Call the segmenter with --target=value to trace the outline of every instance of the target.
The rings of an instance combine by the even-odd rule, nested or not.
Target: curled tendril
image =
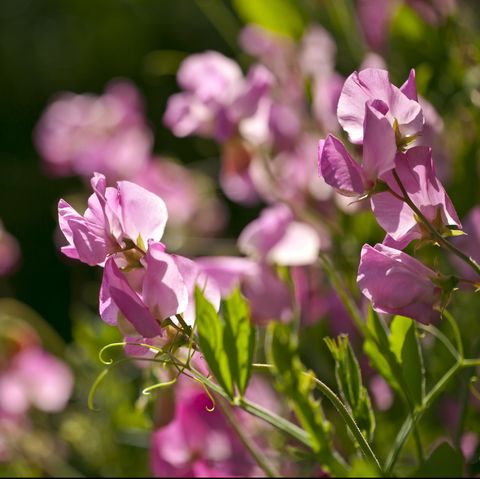
[[[480,391],[475,387],[475,383],[478,382],[478,378],[477,376],[473,376],[470,378],[470,382],[469,387],[470,391],[476,399],[480,400]]]
[[[143,389],[142,394],[145,395],[150,395],[152,390],[153,391],[158,389],[162,389],[170,386],[176,383],[177,382],[177,378],[175,378],[171,380],[166,382],[160,383],[155,384]]]
[[[159,363],[165,363],[165,361],[157,360],[159,359],[140,357],[132,357],[127,358],[123,358],[115,362],[110,363],[104,370],[100,372],[89,391],[87,404],[90,410],[96,411],[100,410],[94,406],[94,397],[97,390],[99,386],[103,380],[112,368],[126,362],[139,361],[143,361]],[[120,344],[126,344],[124,343],[117,343]]]
[[[110,370],[110,368],[106,368],[98,375],[91,388],[89,392],[87,404],[88,404],[88,408],[93,411],[99,411],[100,409],[95,407],[94,404],[94,395],[100,384],[103,380]]]
[[[108,344],[102,348],[99,352],[98,356],[101,363],[105,365],[109,366],[113,364],[113,359],[104,359],[103,355],[106,350],[119,347],[132,346],[138,346],[146,348],[152,350],[156,351],[158,353],[164,353],[163,349],[145,343],[127,342],[117,342]]]
[[[192,379],[193,379],[199,383],[200,383],[210,400],[212,404],[209,408],[208,404],[205,408],[207,412],[213,412],[216,408],[216,401],[214,397],[210,391],[205,383],[200,379],[193,376],[192,375]]]

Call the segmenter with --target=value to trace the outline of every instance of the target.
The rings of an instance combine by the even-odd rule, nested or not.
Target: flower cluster
[[[433,309],[440,305],[441,291],[438,274],[402,251],[414,240],[437,241],[436,235],[449,236],[462,227],[452,203],[436,174],[430,147],[416,145],[416,140],[422,133],[425,120],[417,95],[414,70],[400,89],[390,83],[388,72],[384,70],[368,69],[355,72],[345,81],[338,104],[338,119],[352,143],[362,145],[362,165],[356,162],[339,139],[332,135],[319,142],[318,158],[319,174],[331,186],[345,196],[368,197],[375,217],[386,233],[383,244],[377,244],[374,249],[366,244],[362,250],[358,276],[358,282],[363,294],[371,301],[374,309],[379,312],[404,315],[425,323],[431,322],[437,315]]]

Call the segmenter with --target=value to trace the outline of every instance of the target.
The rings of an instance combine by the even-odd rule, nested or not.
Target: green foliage
[[[270,361],[274,366],[277,387],[289,400],[301,425],[309,434],[314,452],[319,457],[323,464],[328,462],[331,452],[331,426],[325,418],[320,404],[313,396],[312,391],[315,386],[311,376],[309,376],[298,355],[297,347],[290,326],[280,323],[271,323],[269,327],[269,346],[267,352]]]
[[[348,336],[344,335],[339,335],[337,342],[330,338],[325,338],[326,343],[331,353],[335,360],[335,374],[338,387],[342,398],[349,408],[359,428],[368,440],[372,440],[375,428],[375,418],[368,392],[362,382],[361,371],[357,359],[349,342]]]
[[[370,308],[367,326],[370,334],[364,343],[364,351],[369,357],[373,366],[385,379],[389,384],[405,397],[408,402],[417,406],[421,405],[425,394],[425,374],[422,355],[414,321],[402,316],[395,316],[391,324],[390,334],[388,335],[385,327],[375,313]]]
[[[255,330],[250,318],[248,307],[239,290],[235,290],[225,301],[222,308],[223,320],[216,312],[210,302],[206,299],[201,290],[197,287],[195,291],[196,315],[196,325],[198,332],[198,340],[203,354],[212,373],[231,400],[236,399],[236,393],[241,398],[246,390],[251,373],[255,343]]]
[[[408,391],[409,396],[416,405],[421,405],[425,392],[425,374],[419,341],[416,332],[416,326],[413,320],[402,316],[395,316],[391,324],[390,343],[390,350],[394,353],[398,363],[400,364],[403,375]]]
[[[247,23],[254,23],[272,31],[297,38],[300,37],[304,29],[305,22],[299,10],[298,2],[291,0],[233,0],[233,5],[239,16]]]
[[[225,300],[223,307],[224,329],[224,342],[230,364],[230,370],[233,377],[233,382],[237,385],[240,396],[244,394],[248,384],[251,374],[255,345],[255,329],[251,320],[248,307],[238,288]]]
[[[429,457],[414,473],[411,477],[463,477],[464,467],[463,455],[457,450],[452,448],[447,442],[443,442],[433,451]]]

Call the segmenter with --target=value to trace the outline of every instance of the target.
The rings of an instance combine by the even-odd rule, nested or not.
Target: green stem
[[[385,473],[390,474],[407,439],[412,429],[420,420],[425,412],[444,389],[456,374],[460,370],[463,368],[480,366],[480,359],[465,359],[456,362],[444,375],[425,397],[421,407],[418,409],[413,417],[408,416],[397,435],[392,449],[387,459],[385,466]]]
[[[454,254],[467,264],[480,276],[480,266],[472,259],[448,241],[437,231],[411,199],[408,194],[397,173],[396,170],[393,170],[393,175],[403,195],[403,199],[415,213],[439,244]]]
[[[265,473],[269,477],[281,477],[280,473],[267,461],[264,454],[260,451],[255,443],[243,431],[237,419],[231,410],[229,405],[225,404],[221,399],[218,403],[224,415],[242,443],[259,466]]]
[[[320,391],[331,402],[338,412],[355,438],[359,446],[366,458],[367,458],[377,467],[380,472],[383,472],[380,464],[369,444],[357,425],[350,413],[343,403],[338,397],[327,385],[317,378],[306,372],[303,374],[314,380],[316,386]],[[253,367],[259,369],[271,369],[274,367],[269,364],[253,364]]]
[[[320,253],[319,259],[332,285],[339,295],[342,302],[358,330],[367,338],[371,336],[365,323],[363,316],[355,302],[351,298],[344,285],[340,276],[333,266],[329,258],[324,253]]]
[[[289,421],[271,412],[259,405],[244,398],[238,400],[238,406],[245,410],[247,412],[267,422],[280,430],[288,434],[303,444],[311,448],[312,446],[307,432]],[[222,388],[196,370],[192,368],[189,371],[195,378],[210,389],[228,400],[228,397]]]

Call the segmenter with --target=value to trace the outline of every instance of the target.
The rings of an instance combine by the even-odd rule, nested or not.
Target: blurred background
[[[59,253],[54,240],[56,225],[56,205],[59,198],[82,188],[78,177],[54,178],[47,175],[32,140],[33,130],[47,104],[58,92],[93,93],[100,94],[109,81],[116,78],[127,78],[137,86],[144,98],[147,118],[154,133],[154,152],[165,155],[172,155],[185,163],[195,163],[214,177],[218,170],[218,150],[213,141],[190,137],[180,140],[161,124],[168,97],[178,90],[175,79],[176,70],[182,58],[190,53],[216,50],[236,59],[245,67],[250,60],[239,48],[237,38],[242,26],[249,21],[258,21],[273,29],[299,38],[307,25],[317,22],[331,32],[337,45],[337,71],[346,76],[359,66],[369,48],[355,15],[355,2],[348,0],[270,0],[257,7],[254,1],[184,0],[105,0],[101,2],[86,0],[3,0],[0,5],[0,103],[3,114],[0,120],[0,214],[5,226],[19,241],[23,259],[18,270],[0,289],[2,295],[15,297],[31,306],[49,321],[65,339],[70,337],[70,307],[82,294],[79,287],[86,275],[93,274],[88,267],[66,261]],[[450,161],[458,163],[448,189],[461,216],[479,197],[476,175],[479,151],[478,116],[480,101],[480,39],[478,32],[480,14],[476,1],[462,0],[454,16],[432,24],[424,21],[413,8],[401,4],[390,23],[388,43],[380,47],[394,82],[402,83],[411,67],[416,68],[419,89],[436,108],[446,125],[444,135],[455,155]],[[255,210],[236,209],[231,202],[232,220],[226,233],[233,235],[257,215]]]
[[[220,167],[219,148],[214,141],[197,137],[177,138],[162,123],[168,97],[179,90],[175,75],[181,60],[191,53],[215,50],[235,59],[245,71],[254,61],[239,47],[238,37],[245,24],[255,23],[298,41],[308,26],[318,23],[330,33],[337,46],[335,70],[345,77],[360,66],[370,52],[382,55],[395,85],[403,84],[411,68],[416,68],[418,91],[434,106],[443,122],[440,148],[444,157],[440,166],[446,187],[461,218],[479,201],[480,129],[480,10],[478,0],[440,1],[384,1],[390,5],[388,22],[380,22],[381,8],[365,14],[363,23],[358,15],[363,0],[67,0],[1,0],[0,8],[0,217],[5,228],[19,243],[21,259],[12,273],[0,278],[0,298],[13,298],[30,308],[27,313],[17,304],[7,306],[19,316],[40,317],[53,327],[49,343],[74,340],[86,347],[88,359],[93,362],[99,349],[117,336],[107,328],[95,329],[79,325],[78,319],[97,317],[99,269],[68,260],[59,251],[60,242],[57,230],[57,203],[60,197],[74,196],[85,189],[85,181],[75,175],[56,177],[46,168],[33,142],[34,129],[49,103],[61,92],[101,94],[112,79],[128,79],[136,86],[143,98],[146,116],[154,137],[154,154],[174,158],[209,177],[215,191],[225,206],[225,227],[218,244],[221,251],[235,252],[234,242],[242,228],[259,214],[260,205],[245,208],[229,200],[216,185]],[[75,412],[62,426],[62,434],[77,447],[74,459],[87,473],[146,474],[148,467],[144,449],[136,448],[144,468],[136,469],[131,456],[128,465],[121,463],[119,450],[110,450],[112,462],[119,461],[118,467],[105,468],[93,451],[95,442],[85,451],[79,444],[97,432],[90,423]],[[111,388],[111,395],[103,399],[104,405],[115,404],[116,415],[98,421],[98,429],[107,431],[113,423],[139,428],[147,426],[134,407],[136,384],[130,384],[128,374],[115,379],[123,388]],[[374,220],[349,220],[357,230],[359,241],[374,241],[383,237]],[[128,426],[122,440],[126,446],[145,444],[145,437],[128,432]],[[87,372],[78,381],[78,389],[88,390],[93,376]],[[70,354],[70,360],[80,369],[84,357],[78,351]],[[208,254],[212,248],[207,237],[204,250],[201,242],[195,254]],[[387,32],[375,30],[377,23],[386,25]],[[368,32],[364,25],[374,25]]]

